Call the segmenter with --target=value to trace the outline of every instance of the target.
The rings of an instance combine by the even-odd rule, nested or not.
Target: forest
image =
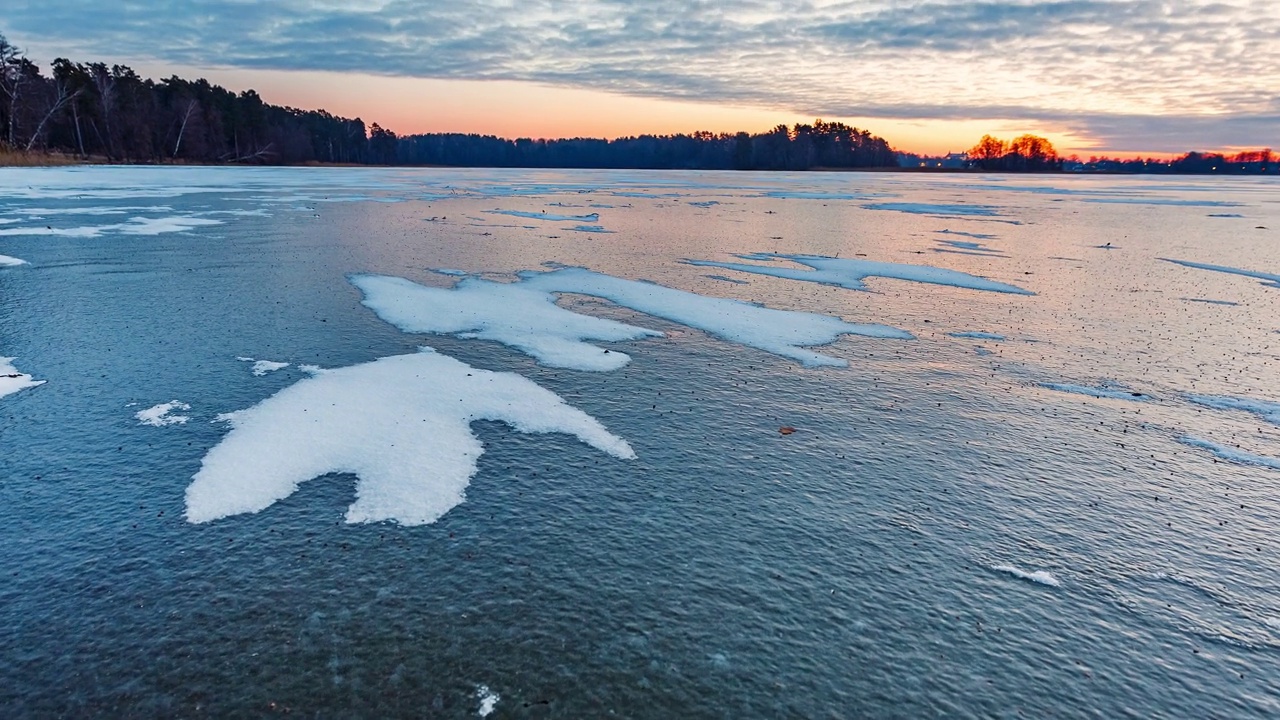
[[[362,119],[337,117],[327,112],[271,105],[252,90],[236,93],[202,79],[193,81],[172,77],[156,81],[142,78],[128,66],[55,60],[47,74],[0,35],[0,145],[11,152],[54,152],[79,158],[121,163],[158,163],[165,162],[279,164],[334,163],[518,167],[805,170],[812,168],[895,167],[897,155],[884,139],[841,123],[780,125],[764,133],[646,135],[609,140],[584,138],[543,140],[446,133],[399,136],[375,123],[367,127]]]

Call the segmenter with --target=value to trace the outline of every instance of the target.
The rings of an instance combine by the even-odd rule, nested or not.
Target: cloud
[[[1280,136],[1280,12],[1273,0],[987,0],[799,0],[794,2],[685,0],[527,0],[480,0],[464,3],[429,0],[384,0],[379,3],[291,0],[262,3],[239,0],[193,0],[160,4],[51,1],[8,10],[4,32],[66,55],[120,57],[122,49],[146,48],[143,59],[207,67],[345,71],[426,78],[523,80],[649,97],[756,105],[818,116],[1038,120],[1067,126],[1106,145],[1127,147],[1161,137],[1182,147],[1263,144]]]

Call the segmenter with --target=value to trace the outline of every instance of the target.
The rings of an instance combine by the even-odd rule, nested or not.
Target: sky
[[[616,136],[693,131],[763,131],[780,123],[838,119],[881,135],[900,150],[935,153],[964,150],[988,132],[1007,138],[1027,131],[1047,136],[1062,150],[1087,154],[1156,154],[1280,146],[1280,0],[577,0],[270,0],[115,0],[8,0],[0,10],[0,32],[45,67],[56,57],[128,64],[144,76],[204,77],[235,90],[254,88],[269,102],[319,109],[378,123],[397,132],[476,132],[513,137]]]

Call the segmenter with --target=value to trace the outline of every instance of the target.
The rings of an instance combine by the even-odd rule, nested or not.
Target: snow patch
[[[873,276],[986,291],[1025,295],[1036,294],[1022,288],[957,271],[929,266],[840,258],[772,253],[753,253],[737,255],[741,259],[760,261],[790,260],[813,269],[809,270],[787,267],[701,260],[682,260],[686,264],[704,267],[714,267],[783,278],[838,286],[853,290],[865,290],[864,278]]]
[[[269,373],[278,370],[289,367],[290,363],[265,360],[256,360],[252,367],[252,374],[255,376],[264,376]]]
[[[44,380],[34,380],[31,375],[20,373],[11,363],[16,358],[6,357],[0,357],[0,398],[26,389],[44,384]]]
[[[625,354],[591,345],[586,340],[618,341],[663,336],[657,331],[577,313],[555,305],[555,293],[571,293],[600,297],[629,308],[704,331],[717,337],[800,361],[807,366],[846,366],[845,361],[808,351],[803,347],[828,344],[844,333],[884,338],[911,339],[910,333],[889,326],[852,324],[831,316],[765,308],[734,300],[708,297],[647,282],[622,279],[580,268],[563,268],[548,272],[522,272],[517,283],[499,283],[476,278],[464,278],[452,289],[429,288],[401,278],[369,275],[355,276],[350,280],[365,293],[364,304],[385,320],[407,332],[426,332],[495,340],[533,356],[544,365],[599,371],[621,368],[631,359]]]
[[[495,709],[497,704],[501,699],[499,694],[493,691],[486,685],[479,685],[476,689],[476,695],[480,702],[480,705],[477,713],[479,717],[486,717],[492,713]]]
[[[1263,286],[1280,288],[1280,275],[1247,270],[1232,267],[1166,258],[1157,258],[1164,261],[1191,268],[1206,270],[1255,278],[1263,281]]]
[[[0,228],[0,236],[52,236],[93,238],[108,234],[139,235],[157,235],[166,233],[187,231],[197,227],[222,224],[222,220],[189,216],[175,216],[160,218],[133,217],[127,223],[69,228],[38,227]]]
[[[0,267],[10,267],[27,264],[25,260],[3,255],[0,255]]]
[[[228,415],[232,429],[204,458],[186,493],[186,518],[198,524],[242,513],[256,513],[293,493],[302,482],[331,473],[351,473],[357,475],[356,500],[345,515],[348,523],[394,521],[404,525],[430,524],[461,502],[484,448],[469,427],[476,419],[503,421],[522,433],[564,432],[616,458],[634,459],[633,449],[592,417],[567,404],[562,398],[521,376],[477,369],[424,347],[420,353],[382,358],[368,363],[325,371],[300,381],[252,407]]]
[[[1118,384],[1104,382],[1096,387],[1065,383],[1037,383],[1042,387],[1056,391],[1091,396],[1097,398],[1119,399],[1133,401],[1144,401],[1150,399],[1149,395],[1129,390]]]
[[[1003,341],[1007,339],[1004,335],[994,333],[978,331],[967,331],[963,332],[956,332],[948,333],[951,337],[961,338],[984,339],[996,341]]]
[[[996,571],[1006,573],[1020,579],[1056,588],[1061,586],[1060,581],[1047,571],[1040,570],[1036,571],[1027,571],[1012,565],[994,565],[990,568]]]
[[[179,424],[184,424],[191,418],[187,416],[170,414],[175,410],[182,411],[190,410],[191,405],[177,400],[166,402],[137,412],[135,416],[140,424],[158,427]]]
[[[1273,424],[1280,425],[1280,403],[1256,399],[1225,396],[1219,396],[1188,394],[1187,399],[1194,403],[1214,409],[1223,410],[1236,410],[1250,412]]]
[[[1265,467],[1272,469],[1280,470],[1280,459],[1258,455],[1192,436],[1184,436],[1179,438],[1179,442],[1189,446],[1207,450],[1219,458],[1234,463]]]
[[[920,214],[940,216],[995,216],[999,214],[994,207],[980,205],[915,203],[907,202],[885,202],[862,205],[865,209],[894,211],[913,214]]]

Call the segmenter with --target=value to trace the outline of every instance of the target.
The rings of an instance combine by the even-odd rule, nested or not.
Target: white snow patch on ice
[[[985,291],[1029,295],[1036,294],[1016,286],[945,268],[854,259],[772,253],[750,253],[736,256],[743,259],[757,261],[789,260],[808,266],[811,270],[780,266],[699,260],[683,260],[687,264],[705,267],[714,267],[783,278],[838,286],[853,290],[865,290],[864,279],[868,277],[882,277]]]
[[[291,363],[265,360],[256,360],[252,367],[252,374],[256,376],[264,376],[268,373],[288,367]]]
[[[709,297],[645,282],[622,279],[579,268],[564,268],[548,272],[523,272],[518,283],[500,283],[466,277],[450,290],[424,287],[400,278],[366,275],[353,277],[351,281],[365,293],[364,303],[385,320],[408,332],[427,332],[498,341],[529,354],[545,365],[586,370],[613,370],[630,362],[627,355],[588,344],[587,340],[619,341],[662,336],[661,332],[572,312],[555,304],[557,293],[573,293],[603,298],[631,309],[704,331],[729,341],[754,347],[813,366],[825,365],[844,366],[847,362],[803,349],[808,346],[828,344],[844,333],[886,338],[911,339],[910,333],[889,326],[852,324],[831,316],[764,308],[735,300]]]
[[[184,411],[190,410],[191,405],[177,400],[169,401],[137,412],[135,416],[140,424],[158,427],[179,424],[184,424],[191,418],[187,416],[170,414],[175,410]]]
[[[128,235],[157,235],[166,233],[187,231],[197,227],[222,224],[222,220],[189,216],[173,216],[160,218],[133,217],[126,223],[68,228],[38,227],[21,227],[0,229],[0,236],[50,236],[91,238],[113,233]]]
[[[493,691],[486,685],[478,685],[476,691],[476,695],[480,702],[479,708],[477,712],[479,717],[486,717],[492,713],[495,709],[497,704],[501,699],[499,694]]]
[[[1207,450],[1221,459],[1231,462],[1270,468],[1280,470],[1280,459],[1258,455],[1193,436],[1184,436],[1179,438],[1180,442],[1186,445]]]
[[[1191,268],[1206,270],[1255,278],[1263,281],[1263,286],[1280,288],[1280,275],[1255,271],[1246,270],[1232,267],[1166,258],[1158,258],[1164,261]]]
[[[1269,401],[1235,397],[1188,394],[1187,399],[1194,403],[1210,408],[1222,410],[1239,410],[1256,414],[1268,422],[1280,425],[1280,403]]]
[[[26,264],[26,261],[13,257],[2,255],[0,255],[0,267],[11,267]]]
[[[1150,399],[1149,395],[1129,390],[1117,384],[1105,383],[1095,387],[1066,383],[1037,383],[1042,387],[1061,392],[1086,395],[1098,398],[1118,399],[1133,401],[1142,401]]]
[[[298,382],[250,408],[229,414],[232,430],[207,454],[186,493],[186,518],[197,524],[241,513],[255,513],[292,494],[302,482],[330,473],[351,473],[357,475],[356,500],[345,515],[348,523],[391,521],[410,526],[431,523],[461,502],[484,448],[469,427],[476,419],[503,421],[521,433],[566,433],[621,460],[636,457],[631,447],[590,416],[564,402],[562,398],[519,375],[480,370],[424,347],[420,353],[388,357],[364,364],[330,370]]]
[[[6,357],[0,357],[0,398],[26,389],[44,384],[44,380],[34,380],[31,375],[19,372],[11,363],[16,358]]]
[[[1047,571],[1042,570],[1032,571],[1027,571],[1012,565],[994,565],[990,567],[997,571],[1009,574],[1020,579],[1052,587],[1061,587],[1060,581]]]
[[[576,313],[558,306],[550,293],[529,287],[527,283],[500,283],[473,277],[463,278],[451,289],[426,287],[402,278],[361,274],[350,279],[365,295],[363,303],[385,321],[409,333],[451,334],[499,342],[522,351],[548,366],[601,371],[617,369],[631,360],[625,353],[606,350],[585,341],[617,341],[663,336],[658,331]]]
[[[989,206],[956,204],[938,204],[903,202],[886,202],[862,205],[865,209],[896,211],[905,213],[941,216],[994,216],[999,214],[995,208]]]

